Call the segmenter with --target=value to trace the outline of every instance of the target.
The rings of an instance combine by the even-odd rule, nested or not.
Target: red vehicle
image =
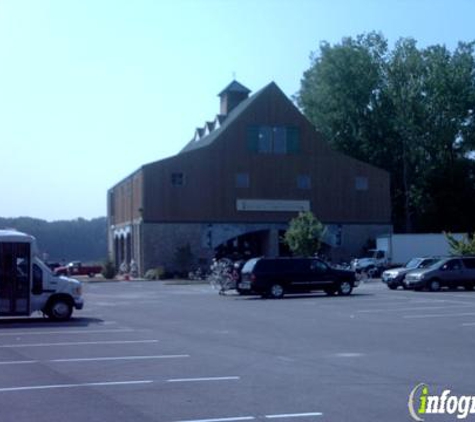
[[[96,266],[84,265],[79,261],[73,261],[64,266],[57,267],[54,271],[54,274],[58,276],[61,275],[70,276],[74,276],[87,275],[91,278],[102,271],[102,266]]]

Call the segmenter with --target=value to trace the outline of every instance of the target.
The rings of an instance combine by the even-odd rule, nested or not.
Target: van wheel
[[[397,290],[398,286],[397,284],[389,283],[388,282],[387,287],[392,290]]]
[[[345,296],[350,295],[353,289],[353,286],[351,282],[347,281],[343,281],[339,284],[338,289],[338,294],[342,296]]]
[[[430,291],[435,292],[439,291],[441,287],[439,280],[435,279],[434,279],[430,281],[428,286]]]
[[[73,311],[71,303],[65,299],[60,298],[56,299],[50,304],[46,313],[50,319],[57,321],[64,321],[68,320],[71,316]]]
[[[273,284],[269,290],[269,297],[276,299],[279,299],[283,297],[284,295],[284,289],[282,285],[280,284]]]

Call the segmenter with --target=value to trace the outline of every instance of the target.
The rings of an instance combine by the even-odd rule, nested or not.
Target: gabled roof
[[[225,93],[230,92],[239,92],[247,94],[251,92],[248,88],[244,86],[235,80],[233,80],[230,84],[223,89],[217,96],[221,96]]]
[[[191,141],[181,150],[179,154],[190,151],[207,146],[213,143],[227,128],[234,121],[258,98],[267,90],[273,87],[279,87],[273,82],[272,82],[266,86],[252,95],[248,98],[244,100],[239,104],[227,115],[225,119],[221,124],[219,128],[217,128],[207,135],[196,141],[196,137]]]

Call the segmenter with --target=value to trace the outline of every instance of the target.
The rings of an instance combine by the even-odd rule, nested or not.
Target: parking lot
[[[423,381],[435,389],[450,388],[454,394],[475,395],[473,353],[475,349],[475,292],[447,291],[437,293],[389,290],[380,282],[362,284],[350,297],[330,297],[323,294],[288,296],[281,300],[266,300],[252,296],[220,296],[207,285],[166,285],[161,282],[126,282],[87,284],[85,288],[85,309],[74,314],[70,323],[53,323],[42,318],[0,320],[0,405],[2,422],[41,421],[122,421],[205,422],[259,420],[304,421],[395,421],[410,420],[407,403],[410,390]]]

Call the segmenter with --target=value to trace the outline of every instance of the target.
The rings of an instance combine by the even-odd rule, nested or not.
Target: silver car
[[[388,288],[394,290],[401,286],[405,289],[409,288],[405,282],[405,278],[407,274],[411,271],[418,269],[426,268],[434,264],[442,258],[438,257],[424,257],[422,258],[414,258],[407,262],[404,267],[399,267],[390,269],[383,272],[382,277],[382,281],[387,284]]]

